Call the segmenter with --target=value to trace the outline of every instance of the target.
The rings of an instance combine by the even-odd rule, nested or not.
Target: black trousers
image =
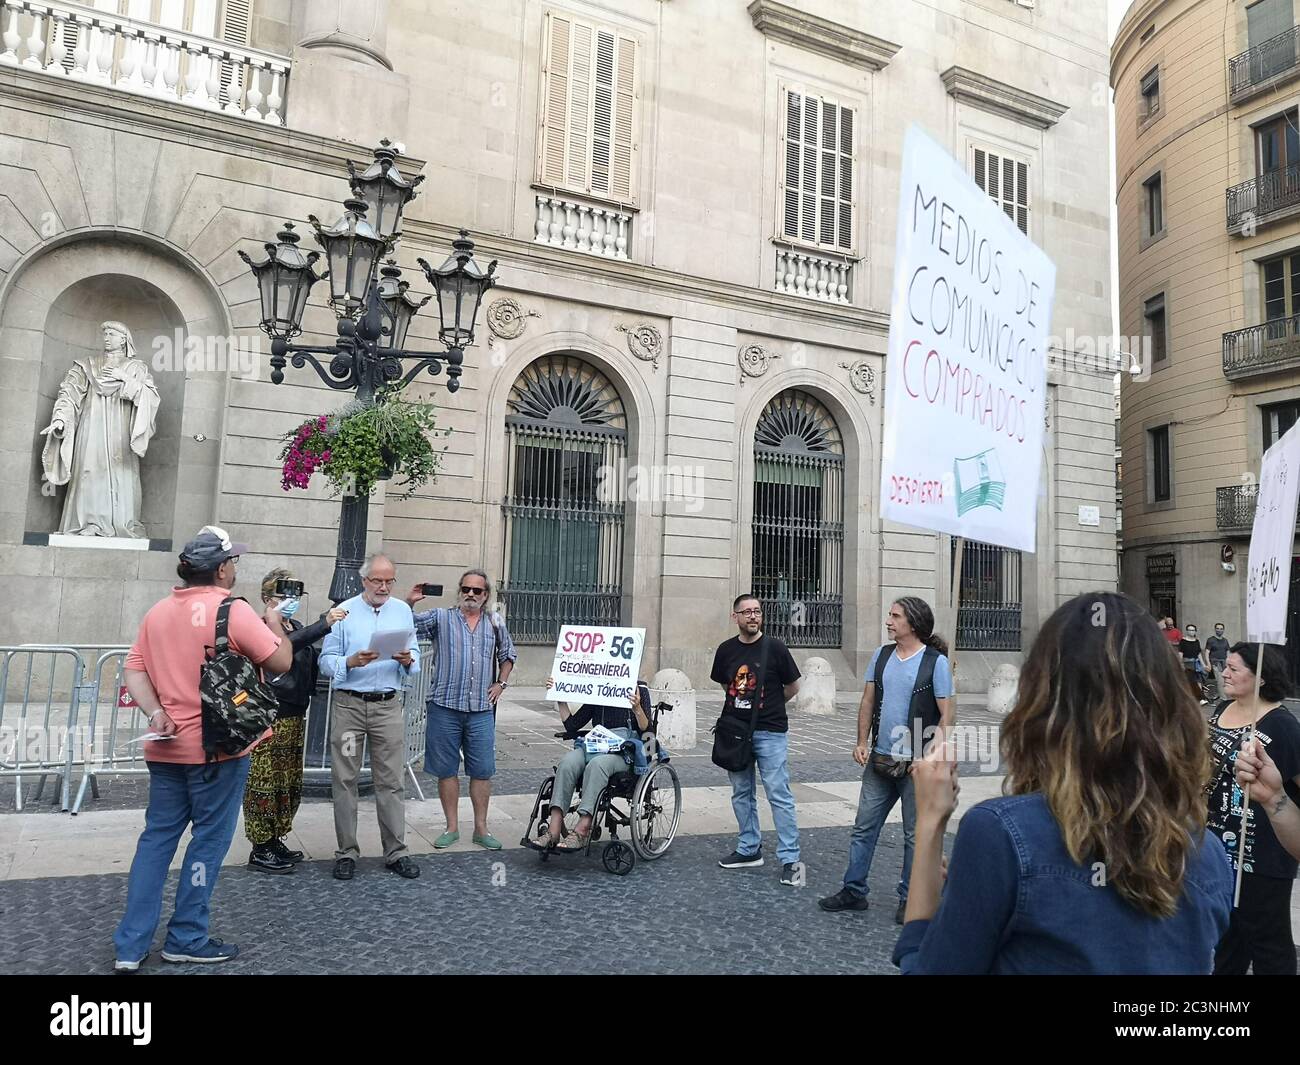
[[[1297,975],[1297,957],[1291,929],[1290,900],[1293,880],[1245,873],[1242,878],[1240,905],[1232,914],[1229,928],[1216,948],[1214,975],[1244,975],[1252,964],[1255,975]]]

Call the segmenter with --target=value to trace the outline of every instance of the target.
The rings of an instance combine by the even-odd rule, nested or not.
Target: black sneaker
[[[803,886],[802,879],[802,863],[783,863],[780,881],[782,885],[799,887]]]
[[[899,903],[895,917],[895,923],[899,925],[905,924],[906,899],[902,899]]]
[[[247,864],[248,868],[274,874],[284,874],[293,873],[296,868],[294,864],[279,857],[270,845],[254,846]]]
[[[818,900],[818,905],[822,910],[830,912],[849,911],[865,911],[870,907],[867,897],[857,895],[845,887],[835,894]]]
[[[719,861],[719,867],[726,869],[751,868],[761,867],[764,863],[760,846],[760,850],[751,855],[743,855],[738,851],[734,851]]]
[[[354,877],[355,869],[355,862],[353,858],[344,857],[336,860],[333,871],[333,878],[341,880],[350,880]]]
[[[302,861],[305,857],[304,852],[297,850],[289,850],[282,839],[273,839],[268,845],[278,858],[289,863],[296,864]]]
[[[406,879],[418,878],[420,874],[420,867],[409,856],[401,856],[394,862],[387,865],[388,870]]]

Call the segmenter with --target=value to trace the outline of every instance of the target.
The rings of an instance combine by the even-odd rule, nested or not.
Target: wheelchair
[[[580,851],[558,850],[539,845],[538,840],[545,832],[550,815],[556,768],[540,785],[521,845],[538,851],[544,863],[553,854],[589,854],[605,833],[609,836],[601,851],[602,866],[611,874],[623,876],[631,872],[638,857],[644,861],[652,861],[663,856],[671,845],[680,821],[681,785],[667,753],[656,743],[648,765],[640,773],[633,767],[611,776],[594,804],[592,825],[586,846]],[[576,794],[562,822],[562,838],[573,832],[579,817],[578,808],[579,800]],[[659,712],[671,708],[670,704],[660,703],[652,707],[651,730],[656,736]],[[619,838],[620,830],[626,830],[631,844]],[[557,732],[557,738],[566,738],[564,732]]]

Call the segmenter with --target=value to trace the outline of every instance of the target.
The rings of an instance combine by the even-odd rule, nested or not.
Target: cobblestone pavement
[[[212,967],[161,963],[162,927],[142,974],[500,973],[561,974],[608,970],[634,974],[709,973],[863,974],[896,972],[889,958],[899,930],[893,919],[902,854],[901,827],[886,825],[873,864],[872,907],[864,913],[828,914],[816,908],[816,897],[838,891],[847,853],[848,829],[816,829],[800,832],[808,884],[801,888],[782,887],[770,832],[765,839],[766,865],[756,870],[724,871],[715,862],[733,846],[735,837],[678,837],[662,860],[638,863],[626,878],[605,873],[598,856],[553,857],[544,864],[534,851],[450,854],[424,859],[421,878],[407,882],[386,871],[379,859],[362,859],[353,882],[333,881],[330,862],[307,863],[293,876],[270,876],[240,868],[224,869],[212,903],[212,934],[242,948],[236,962]],[[0,974],[94,974],[112,970],[111,935],[125,905],[126,876],[115,874],[0,883]],[[176,876],[172,875],[163,914],[170,915]],[[601,921],[599,950],[593,949],[592,919]]]

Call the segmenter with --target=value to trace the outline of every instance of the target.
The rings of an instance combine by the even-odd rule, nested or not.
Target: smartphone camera
[[[303,581],[281,578],[276,580],[275,589],[275,593],[277,597],[284,598],[299,598],[303,595],[304,585]]]
[[[421,587],[422,594],[427,597],[441,597],[443,594],[443,586],[439,584],[424,583]]]

